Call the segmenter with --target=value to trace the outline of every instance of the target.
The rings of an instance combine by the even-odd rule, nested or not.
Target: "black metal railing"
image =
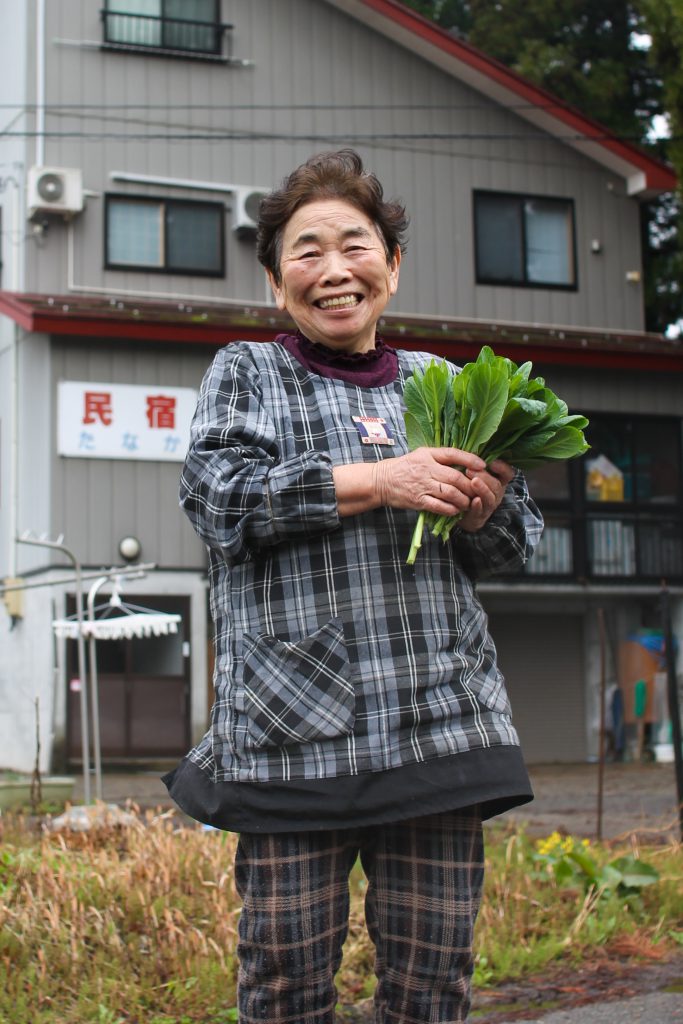
[[[104,44],[155,51],[162,50],[186,53],[222,56],[224,35],[233,26],[215,21],[201,21],[103,9],[100,13],[104,27]]]
[[[683,523],[677,518],[662,516],[635,515],[627,516],[590,516],[585,519],[574,520],[569,516],[563,517],[556,515],[547,517],[544,533],[533,557],[525,567],[524,575],[602,580],[657,580],[664,578],[675,580],[683,579]]]

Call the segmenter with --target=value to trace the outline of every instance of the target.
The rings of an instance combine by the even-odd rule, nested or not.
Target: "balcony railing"
[[[542,537],[533,557],[525,567],[525,575],[594,579],[635,580],[683,579],[683,525],[677,518],[634,516],[628,517],[591,517],[573,526],[569,518],[548,517]],[[577,537],[582,537],[581,550],[575,550],[574,542]]]
[[[218,22],[175,18],[130,12],[123,12],[104,9],[100,11],[104,26],[104,44],[130,49],[143,49],[149,51],[169,51],[197,55],[223,56],[223,41],[226,30],[232,29],[231,25]]]

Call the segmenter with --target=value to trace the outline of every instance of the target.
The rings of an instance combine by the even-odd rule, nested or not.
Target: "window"
[[[222,51],[222,37],[225,26],[219,22],[219,5],[217,0],[107,0],[103,14],[105,43],[133,47],[182,51],[189,54],[220,55]]]
[[[543,465],[526,474],[530,492],[541,508],[547,522],[542,541],[525,570],[528,574],[594,579],[683,579],[683,483],[682,422],[677,418],[595,414],[586,432],[591,448],[581,460]]]
[[[141,269],[163,272],[222,277],[225,273],[224,242],[225,210],[222,203],[107,195],[105,205],[106,267],[110,269]]]
[[[571,200],[482,191],[474,192],[475,253],[477,283],[502,284],[535,287],[576,289],[576,271],[573,204]]]

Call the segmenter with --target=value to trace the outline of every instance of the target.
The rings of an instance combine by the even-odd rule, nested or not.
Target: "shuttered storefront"
[[[581,762],[586,760],[585,688],[584,677],[583,617],[578,615],[508,614],[498,612],[490,615],[490,628],[498,651],[500,667],[505,677],[513,711],[513,722],[519,733],[527,763]]]

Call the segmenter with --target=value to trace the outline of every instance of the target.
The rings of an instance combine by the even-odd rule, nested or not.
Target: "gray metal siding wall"
[[[638,203],[625,197],[623,181],[422,60],[320,0],[223,0],[222,19],[234,23],[233,54],[254,62],[252,67],[211,66],[201,62],[79,48],[64,41],[100,40],[98,6],[86,0],[52,0],[47,6],[47,78],[49,98],[56,103],[95,104],[93,111],[48,115],[47,130],[84,132],[85,138],[47,139],[46,163],[82,168],[87,189],[199,197],[200,193],[110,182],[110,170],[269,187],[313,151],[349,143],[356,145],[381,177],[389,193],[402,195],[412,216],[411,239],[394,308],[405,312],[636,329],[642,328],[642,287],[626,282],[626,271],[640,269]],[[476,286],[473,264],[472,190],[476,187],[568,197],[575,199],[579,291]],[[238,241],[228,228],[227,279],[221,280],[103,270],[103,203],[91,197],[84,213],[73,222],[74,252],[73,284],[79,289],[102,288],[222,297],[248,302],[263,300],[266,287],[251,244]],[[55,224],[32,262],[30,288],[43,292],[66,290],[66,228]],[[101,133],[181,133],[200,130],[209,137],[196,143],[102,138]],[[164,109],[114,111],[111,104],[168,104]],[[589,252],[592,238],[602,241],[601,255]],[[206,103],[214,109],[189,111],[187,105]],[[242,138],[217,138],[226,132],[242,134]]]
[[[102,565],[119,563],[118,544],[123,536],[133,534],[142,542],[142,560],[154,562],[165,568],[203,568],[206,563],[205,550],[178,506],[178,486],[181,463],[70,458],[54,455],[51,498],[53,531],[64,533],[66,540],[83,563]],[[98,340],[53,339],[52,368],[52,393],[55,397],[55,438],[56,434],[56,387],[59,380],[69,380],[198,388],[214,351],[202,348],[151,346],[123,342],[116,345]]]
[[[683,416],[683,382],[679,374],[653,373],[644,374],[638,372],[614,369],[596,369],[552,366],[544,367],[539,365],[534,370],[534,375],[539,374],[545,378],[549,386],[567,402],[571,411],[588,413],[598,410],[604,413],[630,413],[636,415],[656,415]]]

